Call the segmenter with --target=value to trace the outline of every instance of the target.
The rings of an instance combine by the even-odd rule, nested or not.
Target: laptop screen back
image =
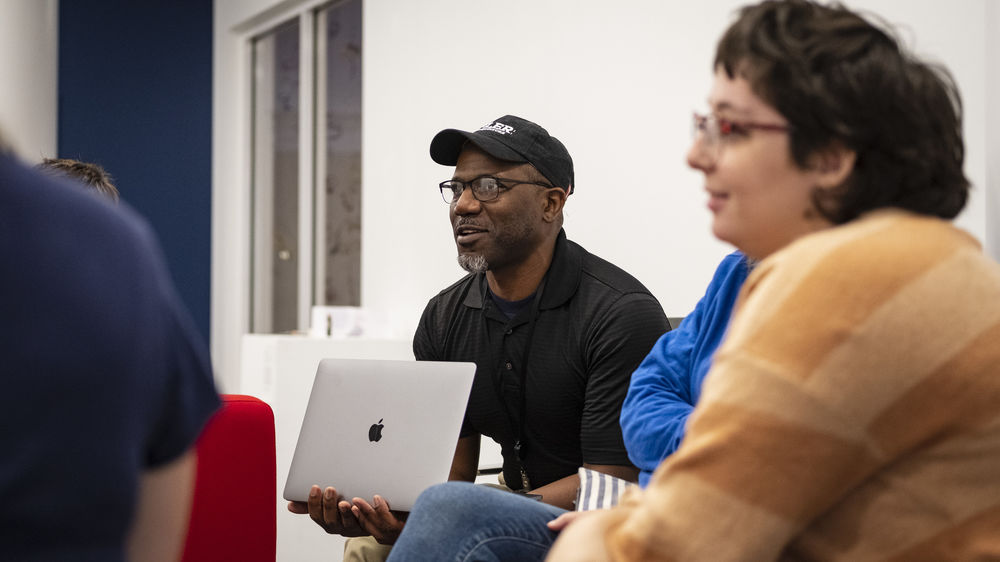
[[[357,496],[371,502],[374,494],[382,496],[393,510],[408,510],[421,492],[429,486],[447,481],[476,367],[474,363],[454,362],[324,359],[319,363],[283,494],[287,500],[306,501],[310,487],[315,484],[323,488],[333,485],[347,500]]]

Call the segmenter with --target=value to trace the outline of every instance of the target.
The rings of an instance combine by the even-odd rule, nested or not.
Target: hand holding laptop
[[[310,490],[307,502],[290,501],[287,508],[293,513],[310,515],[311,519],[331,534],[336,534],[348,537],[366,536],[370,535],[381,544],[393,544],[402,531],[405,520],[405,512],[395,512],[390,509],[386,501],[377,494],[370,503],[361,498],[353,498],[350,502],[336,492],[335,488],[329,487],[321,493],[319,486],[313,485]]]
[[[360,498],[354,498],[352,512],[363,528],[380,544],[394,544],[402,531],[405,523],[405,518],[408,512],[395,512],[391,510],[387,502],[380,495],[375,495],[371,504]]]
[[[370,504],[362,498],[355,498],[349,502],[331,486],[321,492],[318,486],[313,486],[309,491],[309,502],[288,501],[288,511],[302,515],[307,515],[328,533],[348,537],[361,537],[370,535],[381,544],[393,544],[403,530],[407,512],[392,511],[384,499],[376,494]]]
[[[322,493],[319,486],[313,485],[308,493],[308,502],[290,501],[287,509],[294,514],[308,514],[312,520],[322,527],[327,533],[341,535],[347,537],[367,536],[372,533],[366,531],[352,511],[352,505],[332,487],[327,487]]]

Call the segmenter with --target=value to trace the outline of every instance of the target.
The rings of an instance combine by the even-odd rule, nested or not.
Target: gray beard
[[[457,256],[458,263],[465,271],[472,273],[485,273],[488,269],[488,264],[484,256],[480,255],[467,255],[461,254]]]

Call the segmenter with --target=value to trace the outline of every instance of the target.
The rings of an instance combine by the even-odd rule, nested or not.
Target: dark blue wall
[[[59,7],[58,156],[100,163],[112,175],[124,201],[148,218],[160,238],[177,288],[205,339],[209,335],[210,280],[212,33],[212,0],[62,0]]]

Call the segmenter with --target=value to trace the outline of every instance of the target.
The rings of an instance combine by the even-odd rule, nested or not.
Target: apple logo
[[[378,442],[382,437],[382,430],[384,426],[382,423],[383,419],[380,419],[378,423],[372,425],[369,430],[368,437],[371,442]]]

